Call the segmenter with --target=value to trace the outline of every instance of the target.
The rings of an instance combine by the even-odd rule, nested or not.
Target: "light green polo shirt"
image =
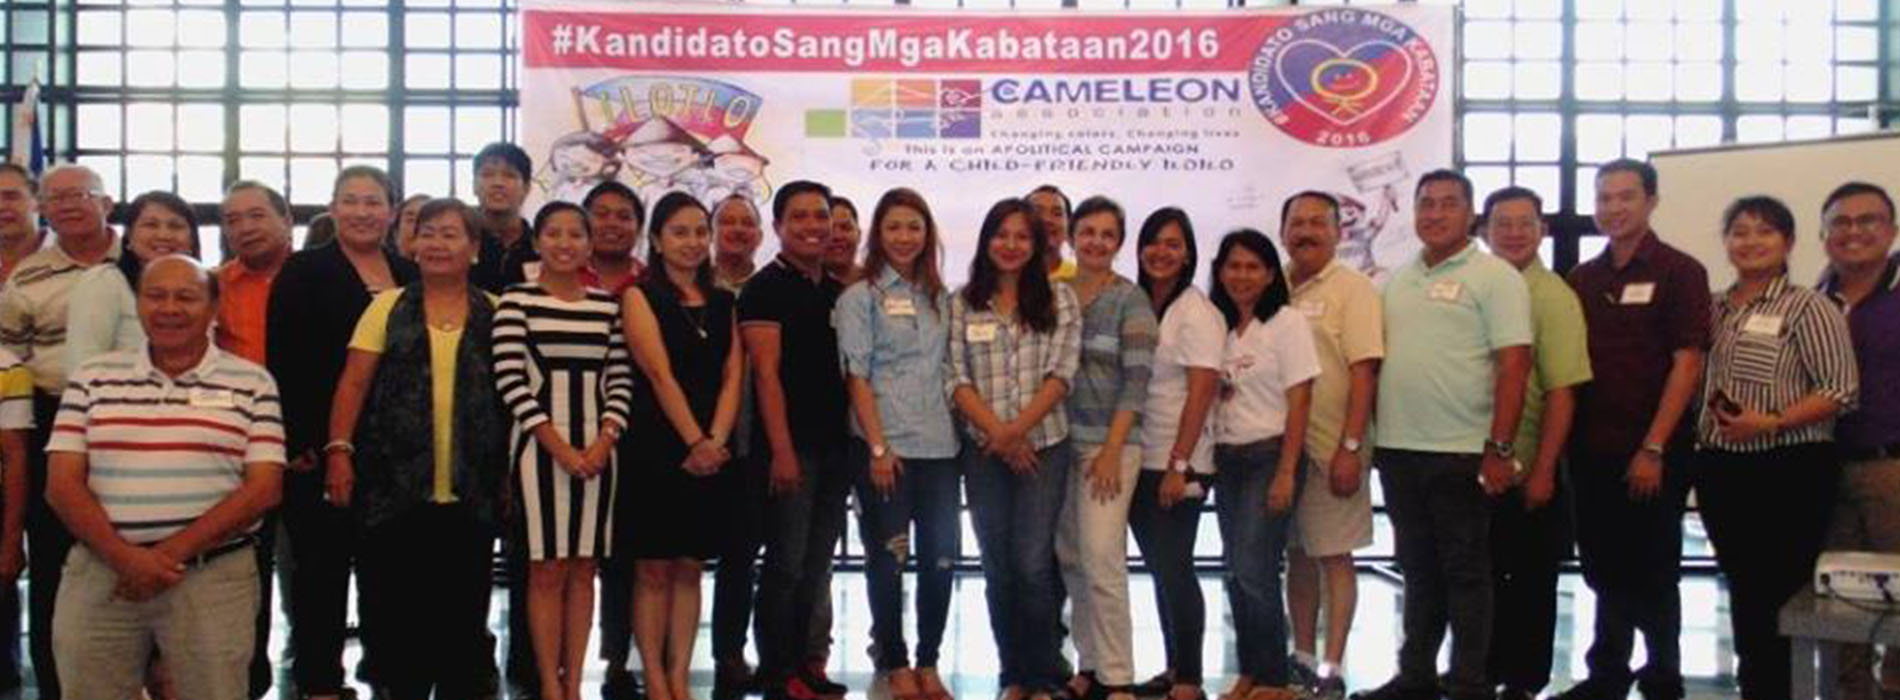
[[[1386,352],[1379,381],[1377,443],[1379,448],[1451,453],[1481,454],[1494,411],[1495,350],[1532,344],[1530,297],[1525,280],[1514,267],[1468,243],[1463,250],[1429,269],[1420,258],[1397,270],[1383,291]]]
[[[1537,456],[1546,393],[1554,389],[1578,385],[1591,380],[1593,375],[1588,356],[1586,326],[1579,299],[1564,280],[1549,270],[1539,261],[1534,261],[1522,271],[1530,296],[1534,338],[1533,345],[1534,361],[1529,378],[1522,417],[1515,442],[1518,458],[1529,468]]]

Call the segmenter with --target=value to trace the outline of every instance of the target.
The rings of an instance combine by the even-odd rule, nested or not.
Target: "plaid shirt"
[[[950,308],[950,336],[946,393],[952,394],[960,385],[974,388],[1000,420],[1011,421],[1030,403],[1045,379],[1054,378],[1070,384],[1079,366],[1081,320],[1076,297],[1068,284],[1052,284],[1057,314],[1057,327],[1050,333],[1037,333],[990,310],[974,311],[963,300],[961,292],[953,296]],[[1036,450],[1052,446],[1068,438],[1068,421],[1063,407],[1058,403],[1027,435]],[[973,422],[965,421],[966,431],[979,446],[986,438]]]

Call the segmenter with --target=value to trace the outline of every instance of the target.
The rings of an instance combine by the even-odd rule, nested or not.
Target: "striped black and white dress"
[[[581,451],[599,437],[605,421],[626,427],[632,393],[631,368],[621,329],[619,303],[610,293],[590,287],[579,301],[562,301],[535,282],[513,285],[502,296],[495,315],[493,348],[498,390],[514,416],[510,453],[516,480],[515,498],[532,560],[607,556],[611,553],[617,464],[593,478],[580,478],[561,468],[533,436],[537,426],[548,422],[569,443]]]

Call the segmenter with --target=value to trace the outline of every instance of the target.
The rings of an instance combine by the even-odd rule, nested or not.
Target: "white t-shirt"
[[[1264,324],[1250,318],[1238,331],[1228,333],[1222,368],[1223,389],[1219,412],[1219,444],[1244,444],[1272,438],[1284,434],[1287,414],[1285,391],[1290,387],[1314,379],[1322,372],[1309,323],[1297,309],[1287,305]]]
[[[1143,415],[1143,469],[1159,471],[1166,470],[1188,392],[1187,368],[1220,370],[1227,326],[1222,315],[1199,289],[1190,285],[1169,307],[1161,320]],[[1212,449],[1217,405],[1209,411],[1203,432],[1189,461],[1189,468],[1197,473],[1213,474]]]

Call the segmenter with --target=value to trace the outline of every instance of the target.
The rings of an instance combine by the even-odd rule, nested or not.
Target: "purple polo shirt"
[[[1836,443],[1848,451],[1870,450],[1879,447],[1900,445],[1900,273],[1900,254],[1890,258],[1884,273],[1874,290],[1858,304],[1848,309],[1848,323],[1860,373],[1859,409],[1839,418],[1836,425]],[[1837,302],[1844,302],[1837,293],[1836,282],[1831,273],[1825,273],[1819,287]]]

